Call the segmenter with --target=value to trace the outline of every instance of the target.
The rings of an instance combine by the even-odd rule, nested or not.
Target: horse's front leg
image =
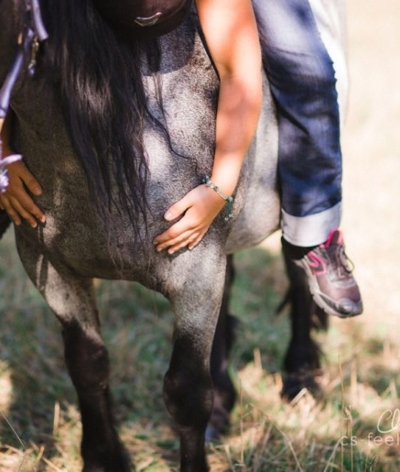
[[[185,283],[181,285],[179,290],[169,295],[175,314],[173,345],[173,350],[169,368],[164,378],[164,397],[167,408],[175,423],[181,440],[181,472],[206,472],[208,469],[205,452],[205,433],[212,410],[213,404],[213,389],[210,371],[210,357],[213,338],[223,292],[226,260],[222,253],[218,259],[208,260],[198,258],[198,264],[194,264],[189,272],[184,270]]]
[[[127,472],[132,469],[126,453],[119,439],[114,425],[109,390],[109,360],[107,350],[101,336],[98,316],[93,291],[92,280],[73,276],[68,270],[56,270],[45,256],[34,257],[20,244],[21,258],[29,275],[61,323],[65,351],[65,361],[71,378],[77,392],[83,431],[81,449],[85,472]]]
[[[108,352],[98,329],[98,325],[84,319],[61,321],[65,352],[65,360],[72,381],[76,389],[78,398],[82,424],[82,437],[81,450],[84,463],[83,472],[127,472],[131,470],[131,466],[128,456],[121,443],[114,425],[109,384],[110,369]],[[80,282],[83,289],[85,284]],[[96,317],[97,322],[97,313],[93,312]]]

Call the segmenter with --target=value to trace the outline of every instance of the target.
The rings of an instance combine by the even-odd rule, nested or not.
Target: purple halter
[[[47,39],[48,35],[43,23],[39,4],[39,0],[25,0],[25,7],[23,29],[17,54],[12,65],[0,90],[0,133],[8,112],[13,89],[21,73],[25,57],[30,54],[30,61],[28,67],[29,76],[35,73],[36,57],[40,42]],[[2,142],[0,137],[0,194],[6,191],[8,184],[7,165],[20,160],[22,156],[15,154],[3,159],[2,152]]]

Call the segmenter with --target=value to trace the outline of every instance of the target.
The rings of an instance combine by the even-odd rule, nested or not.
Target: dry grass
[[[282,403],[279,396],[281,385],[280,364],[288,339],[288,323],[285,317],[277,318],[271,313],[286,284],[274,238],[261,248],[243,253],[238,258],[240,276],[235,286],[233,308],[242,319],[243,329],[235,349],[232,373],[240,394],[240,401],[234,412],[231,432],[221,444],[208,448],[212,472],[370,471],[393,472],[400,469],[400,428],[395,418],[393,431],[382,433],[377,427],[383,413],[398,411],[400,349],[398,340],[400,301],[400,251],[397,237],[400,233],[399,189],[396,176],[400,173],[400,134],[397,129],[400,116],[399,62],[397,48],[400,43],[400,8],[396,0],[349,0],[350,71],[352,87],[349,113],[344,140],[345,162],[345,211],[343,224],[349,253],[356,264],[356,274],[364,294],[365,314],[351,321],[333,320],[329,333],[318,335],[325,353],[323,375],[320,381],[326,397],[318,404],[304,391],[290,405]],[[74,472],[80,470],[79,444],[80,424],[73,390],[63,368],[61,340],[56,322],[24,275],[13,250],[12,237],[10,233],[0,247],[0,309],[2,324],[0,332],[0,472],[51,471]],[[136,462],[137,470],[145,472],[177,471],[178,445],[161,400],[161,382],[170,351],[171,314],[167,305],[160,297],[128,284],[101,284],[98,288],[101,309],[104,314],[104,334],[112,356],[114,392],[122,436]],[[389,429],[392,419],[384,417],[380,429]]]

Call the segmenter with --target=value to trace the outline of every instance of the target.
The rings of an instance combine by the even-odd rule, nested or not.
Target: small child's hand
[[[6,211],[8,215],[16,225],[20,225],[23,217],[33,228],[37,227],[38,221],[44,223],[45,221],[45,216],[32,199],[27,190],[32,194],[36,196],[41,195],[42,191],[39,183],[30,172],[22,161],[19,161],[9,165],[7,169],[9,177],[9,184],[6,192],[0,195],[0,208]]]
[[[187,246],[189,250],[193,249],[201,240],[207,231],[212,222],[225,205],[225,200],[213,190],[205,185],[200,185],[191,191],[182,199],[169,208],[163,217],[169,222],[181,216],[183,217],[163,233],[155,238],[154,244],[158,253],[164,249],[168,249],[168,253],[171,254]]]

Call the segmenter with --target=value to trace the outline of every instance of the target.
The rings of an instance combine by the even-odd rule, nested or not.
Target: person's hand
[[[23,217],[33,228],[37,227],[38,222],[45,223],[45,215],[34,202],[27,190],[34,196],[39,196],[42,192],[39,182],[35,178],[30,172],[22,161],[19,161],[9,165],[7,169],[9,177],[9,184],[5,193],[0,194],[0,208],[6,211],[8,215],[16,225],[20,225]]]
[[[169,222],[181,216],[183,217],[163,233],[155,238],[154,244],[158,252],[167,248],[169,255],[187,246],[189,250],[193,249],[201,240],[207,231],[212,222],[221,210],[226,204],[225,200],[213,190],[205,185],[200,185],[191,191],[182,199],[169,208],[163,217]]]

